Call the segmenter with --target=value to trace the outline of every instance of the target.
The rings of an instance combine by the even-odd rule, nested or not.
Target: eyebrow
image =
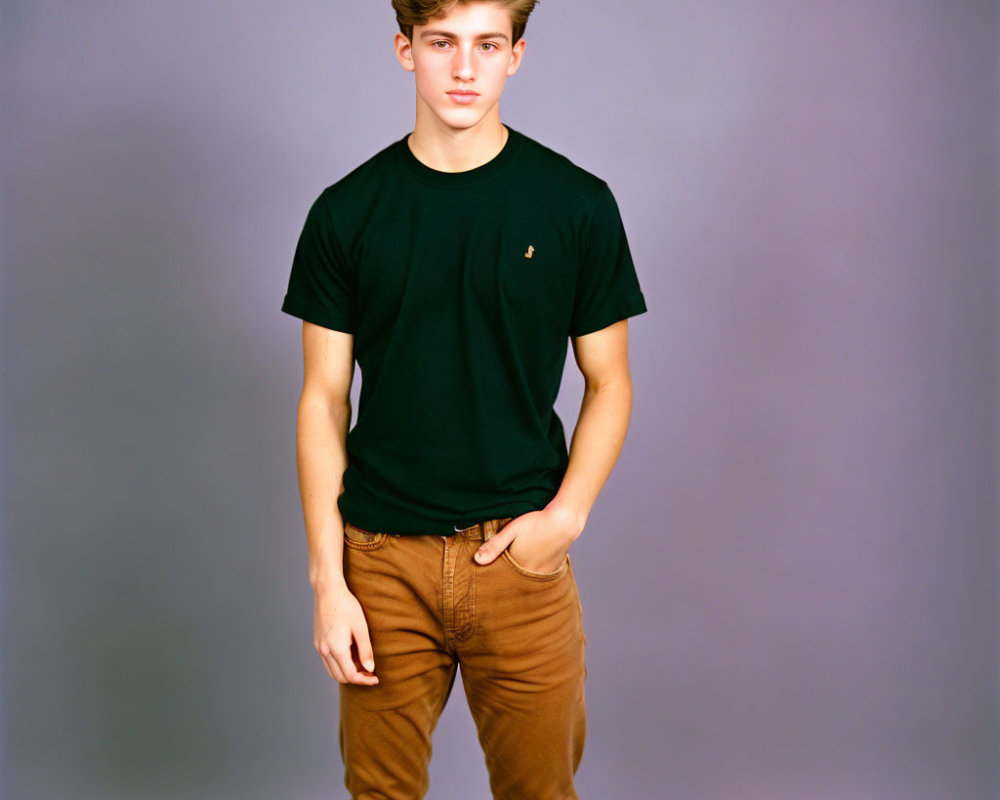
[[[458,38],[454,33],[442,30],[429,30],[422,32],[420,38],[423,39],[431,37],[442,37],[454,39]],[[474,40],[479,41],[489,39],[501,39],[509,41],[509,37],[505,33],[499,32],[493,32],[480,34],[474,37]]]

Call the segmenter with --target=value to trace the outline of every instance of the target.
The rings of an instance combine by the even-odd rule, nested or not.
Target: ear
[[[507,77],[513,75],[519,68],[526,44],[525,40],[522,36],[515,44],[512,49],[510,59],[506,73]]]
[[[394,49],[396,57],[402,67],[408,71],[414,72],[415,68],[412,57],[411,46],[410,40],[401,32],[397,32],[394,37]]]

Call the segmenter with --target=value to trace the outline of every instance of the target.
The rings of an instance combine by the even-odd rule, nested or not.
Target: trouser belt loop
[[[503,522],[507,521],[510,518],[491,518],[491,519],[480,521],[469,527],[460,529],[456,527],[456,532],[462,534],[469,536],[477,537],[477,534],[481,534],[481,538],[486,541],[497,533],[499,528]]]

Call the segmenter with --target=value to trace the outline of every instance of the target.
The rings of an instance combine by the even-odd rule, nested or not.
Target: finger
[[[506,533],[506,525],[503,531],[494,536],[479,546],[474,555],[475,561],[481,565],[486,565],[493,562],[515,537],[515,535]]]
[[[356,642],[358,657],[361,667],[366,673],[374,673],[375,665],[372,645],[370,641],[369,632],[366,625],[360,627],[354,631],[354,638]]]
[[[331,658],[335,662],[337,670],[342,674],[343,678],[341,682],[350,683],[362,683],[365,676],[358,672],[353,663],[349,647],[339,644],[332,649]]]
[[[323,641],[316,649],[319,654],[324,667],[330,677],[338,682],[345,682],[345,678],[341,670],[332,654],[332,645],[327,641]]]
[[[347,682],[360,684],[373,685],[379,682],[377,676],[359,669],[359,660],[355,656],[353,642],[345,648],[335,649],[333,653],[338,665],[343,672]],[[356,638],[358,634],[358,629],[352,629],[352,635]]]
[[[325,667],[330,677],[339,683],[345,682],[345,678],[331,655],[329,655],[322,658]]]
[[[321,662],[325,670],[330,677],[333,678],[333,674],[331,672],[330,668],[325,659],[321,655]]]

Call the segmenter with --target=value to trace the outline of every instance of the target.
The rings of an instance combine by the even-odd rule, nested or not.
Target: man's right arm
[[[336,500],[343,489],[342,480],[347,464],[346,439],[351,419],[350,389],[353,378],[353,335],[303,321],[304,382],[298,409],[297,440],[297,457],[299,484],[308,543],[308,578],[315,592],[343,586],[343,524]]]
[[[371,670],[358,669],[367,662],[371,662],[372,653],[368,630],[360,604],[348,590],[343,573],[343,523],[336,500],[343,491],[343,474],[347,466],[346,440],[351,420],[350,390],[354,372],[353,335],[303,321],[304,384],[298,408],[297,433],[297,457],[299,484],[308,544],[308,578],[315,595],[315,645],[330,676],[341,682],[378,683]],[[351,654],[352,640],[357,642],[360,664],[356,663]]]

